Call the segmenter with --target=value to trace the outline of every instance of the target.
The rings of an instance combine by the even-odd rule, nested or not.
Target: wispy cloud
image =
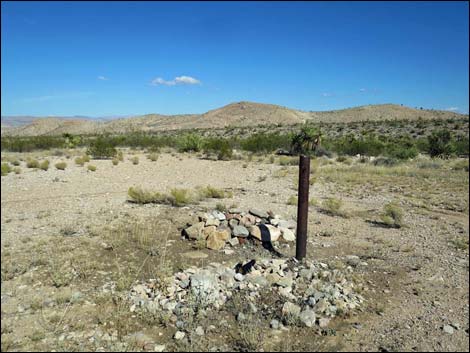
[[[43,102],[60,99],[65,99],[76,98],[87,97],[94,94],[92,93],[94,92],[76,92],[72,93],[53,95],[46,95],[34,97],[29,97],[20,99],[14,102],[15,103],[25,104],[30,103],[38,103]]]
[[[445,109],[448,111],[457,111],[460,109],[457,107],[450,107]]]
[[[320,95],[323,97],[331,97],[335,95],[333,93],[325,92]]]
[[[176,77],[172,80],[166,80],[162,79],[164,78],[158,77],[152,80],[150,84],[154,86],[163,85],[169,86],[182,85],[192,85],[201,84],[201,81],[195,78],[188,76],[183,76],[185,75],[177,77]]]
[[[98,76],[97,79],[100,80],[106,81],[110,79],[104,76]]]
[[[365,92],[368,90],[365,88],[360,88],[359,91],[361,92]]]

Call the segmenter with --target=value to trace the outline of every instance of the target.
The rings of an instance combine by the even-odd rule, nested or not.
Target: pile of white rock
[[[154,314],[164,312],[171,322],[178,322],[184,314],[196,307],[203,311],[207,309],[216,310],[221,309],[237,292],[244,297],[255,311],[262,301],[261,292],[266,293],[266,290],[278,293],[282,300],[274,310],[279,314],[272,319],[271,326],[275,327],[281,322],[288,323],[297,322],[309,327],[316,325],[323,327],[327,326],[330,319],[340,314],[348,314],[360,308],[365,299],[358,293],[363,286],[351,280],[353,268],[348,266],[340,270],[321,262],[300,264],[291,259],[263,259],[254,263],[249,272],[244,274],[219,263],[213,263],[203,268],[191,267],[161,281],[154,279],[134,286],[130,293],[131,311],[147,311]]]
[[[292,220],[288,221],[280,219],[280,215],[275,215],[271,212],[266,212],[254,209],[249,210],[247,213],[237,209],[231,209],[227,212],[222,212],[215,210],[209,213],[203,213],[198,215],[192,223],[183,232],[185,236],[192,240],[204,242],[206,247],[213,250],[219,250],[224,248],[227,243],[233,246],[244,243],[249,236],[259,241],[266,242],[285,241],[290,242],[295,241],[295,234],[296,222]]]

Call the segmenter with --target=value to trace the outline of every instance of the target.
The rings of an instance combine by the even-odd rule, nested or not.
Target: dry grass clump
[[[34,159],[28,159],[26,162],[27,169],[28,168],[39,168],[40,163],[39,162],[38,160]]]
[[[143,204],[151,203],[166,204],[179,207],[189,204],[195,204],[204,199],[211,198],[224,198],[233,196],[231,192],[226,192],[209,186],[204,188],[198,188],[195,190],[180,188],[175,188],[171,189],[169,194],[145,190],[139,187],[133,187],[129,188],[128,193],[131,202]]]
[[[13,172],[16,174],[20,174],[22,170],[20,169],[22,168],[16,167],[14,169],[13,167]]]
[[[85,163],[84,159],[82,158],[84,157],[79,157],[75,158],[75,164],[80,165],[78,166],[83,166]]]
[[[322,204],[322,210],[326,213],[333,216],[338,216],[346,218],[348,217],[348,215],[343,209],[343,204],[342,200],[333,197],[326,199]]]
[[[403,215],[404,213],[402,209],[396,204],[392,202],[391,202],[384,206],[384,212],[381,216],[381,219],[384,224],[390,227],[399,228],[403,227]]]
[[[119,159],[118,158],[114,158],[112,159],[112,163],[114,166],[118,165],[119,161]]]
[[[39,168],[45,171],[47,171],[48,170],[50,162],[48,161],[50,160],[45,160],[41,162]]]
[[[17,159],[15,159],[10,163],[15,166],[20,166],[21,164],[21,162]]]
[[[96,171],[97,167],[96,169],[96,166],[90,164],[90,165],[87,166],[88,171],[92,171],[92,172]]]
[[[157,161],[159,157],[160,156],[156,153],[151,153],[146,157],[149,157],[147,158],[153,162]]]
[[[133,164],[135,165],[139,164],[139,158],[136,156],[135,156],[130,159]]]
[[[288,198],[287,203],[287,205],[296,205],[298,204],[298,200],[297,196],[293,195],[292,195]]]
[[[67,166],[67,163],[65,162],[59,162],[55,164],[55,167],[59,170],[65,170]]]
[[[86,154],[85,154],[81,157],[84,162],[90,162],[90,156]]]
[[[279,159],[279,165],[284,166],[294,165],[298,165],[299,164],[299,160],[298,157],[281,156]]]
[[[125,161],[124,160],[124,155],[122,151],[118,151],[117,155],[117,159],[121,162]]]

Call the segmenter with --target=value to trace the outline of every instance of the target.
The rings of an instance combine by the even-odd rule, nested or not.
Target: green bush
[[[139,163],[139,158],[136,156],[135,156],[131,158],[131,162],[135,165],[138,165]]]
[[[87,153],[92,156],[96,159],[106,159],[114,157],[118,153],[112,141],[100,136],[90,143],[90,147],[88,148]]]
[[[96,169],[96,166],[89,164],[87,167],[88,170],[93,172],[96,171],[97,167]]]
[[[90,162],[90,156],[86,154],[85,154],[81,157],[83,161],[84,162]]]
[[[200,136],[196,134],[190,133],[191,134],[182,135],[184,136],[180,137],[177,143],[178,151],[181,152],[199,152],[202,148],[203,144],[203,140]]]
[[[11,170],[11,169],[8,163],[2,163],[1,166],[1,176],[5,176],[12,171]]]
[[[431,157],[442,157],[447,158],[456,153],[456,148],[453,143],[453,139],[451,134],[449,130],[442,129],[444,130],[434,131],[428,138],[428,152]]]
[[[216,153],[219,160],[227,160],[231,158],[233,154],[233,151],[228,140],[220,138],[212,138],[208,139],[204,142],[203,147],[204,152],[209,152]]]
[[[82,157],[79,157],[75,158],[75,163],[80,166],[83,166],[85,163],[84,159]]]
[[[159,156],[157,153],[151,153],[148,156],[147,155],[148,159],[154,162],[158,160]]]
[[[45,171],[47,171],[48,170],[50,162],[48,161],[50,160],[45,160],[41,162],[39,168]]]
[[[15,159],[15,160],[12,161],[12,165],[16,166],[20,166],[21,162],[20,161]]]
[[[381,216],[381,219],[383,223],[390,227],[392,227],[399,228],[403,226],[403,211],[399,206],[392,202],[391,202],[384,206],[384,212]]]
[[[114,158],[112,159],[112,163],[114,166],[118,165],[119,161],[119,159],[118,158]]]
[[[55,167],[59,170],[65,170],[67,166],[68,165],[64,162],[59,162],[55,164]]]
[[[28,159],[26,162],[27,169],[28,168],[39,168],[40,164],[38,160],[34,159]]]

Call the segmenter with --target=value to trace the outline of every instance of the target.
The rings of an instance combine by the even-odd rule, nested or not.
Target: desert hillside
[[[2,135],[28,136],[41,135],[60,135],[64,133],[78,134],[113,133],[125,133],[139,131],[163,131],[167,130],[240,127],[267,125],[292,125],[308,121],[319,122],[333,122],[337,123],[359,121],[403,120],[432,119],[451,119],[469,116],[447,111],[416,109],[392,104],[372,105],[329,111],[305,112],[276,105],[247,102],[237,102],[202,114],[168,115],[151,114],[140,116],[109,120],[109,121],[86,119],[54,118],[38,118],[19,126],[13,126],[6,120],[2,118]]]

